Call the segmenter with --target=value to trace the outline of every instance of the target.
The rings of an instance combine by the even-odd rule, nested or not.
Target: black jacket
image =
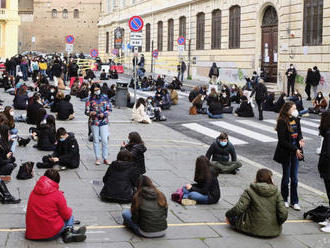
[[[234,161],[238,160],[237,159],[237,157],[235,149],[233,145],[228,141],[227,145],[225,146],[221,146],[218,139],[209,147],[209,148],[206,154],[206,156],[210,161],[212,156],[212,161],[226,162],[229,161],[231,155],[231,160]]]
[[[71,103],[65,100],[61,100],[60,102],[56,104],[57,118],[59,120],[66,120],[68,119],[70,115],[74,113],[73,106]]]
[[[55,148],[56,136],[56,132],[53,128],[46,124],[42,124],[36,131],[38,137],[38,141],[37,146],[38,150],[49,151],[53,151]]]
[[[135,190],[138,175],[137,174],[137,170],[134,162],[118,161],[114,161],[108,168],[105,175],[104,174],[103,181],[104,185],[100,194],[103,200],[114,202],[123,203],[128,203],[132,201]]]
[[[27,104],[29,97],[26,95],[16,95],[14,98],[13,102],[14,104],[14,108],[20,110],[26,110],[27,108]]]
[[[61,77],[62,73],[62,66],[58,63],[54,63],[52,67],[53,76],[57,77]]]
[[[76,139],[75,138],[73,133],[69,133],[69,137],[67,137],[67,139],[63,141],[58,141],[56,147],[55,151],[53,155],[55,157],[59,158],[59,161],[60,165],[65,166],[71,169],[80,167],[79,166],[80,160],[79,146]]]
[[[239,108],[236,109],[235,112],[238,116],[243,117],[254,117],[254,114],[251,104],[250,105],[247,101],[243,101],[240,105]]]
[[[217,175],[213,169],[211,169],[211,177],[209,181],[202,183],[200,183],[192,184],[192,188],[188,191],[192,192],[196,192],[200,193],[204,195],[208,195],[208,204],[213,204],[218,202],[220,198],[220,189],[217,177]]]
[[[144,154],[147,150],[147,149],[144,144],[139,144],[131,145],[129,144],[125,146],[125,150],[126,149],[133,155],[134,161],[136,164],[138,174],[141,175],[146,173],[145,164],[145,159]]]
[[[15,161],[15,157],[14,159],[13,155],[9,158],[7,158],[7,155],[10,151],[11,153],[11,141],[9,144],[5,144],[2,140],[1,138],[0,141],[0,167],[4,167],[11,163],[14,163]]]
[[[314,71],[312,72],[313,74],[313,78],[311,82],[312,87],[313,86],[315,86],[319,85],[319,83],[321,79],[321,75],[319,70]]]
[[[294,67],[293,69],[289,68],[286,72],[287,77],[289,82],[295,82],[295,79],[297,75],[296,69]],[[289,74],[290,72],[290,76]]]
[[[288,128],[289,128],[287,124],[286,124],[284,120],[278,120],[277,129],[277,131],[278,141],[273,159],[277,162],[282,164],[287,163],[290,161],[290,157],[292,156],[296,156],[296,152],[299,147],[299,142],[302,138],[303,140],[300,123],[300,119],[296,118],[291,118],[296,121],[297,127],[298,136],[297,139],[297,145],[293,145],[292,142],[291,135]]]
[[[219,71],[218,67],[213,67],[213,65],[210,69],[209,73],[209,77],[212,78],[212,76],[220,77],[219,76]]]
[[[214,101],[212,102],[211,102],[208,109],[211,114],[214,115],[219,115],[223,113],[223,106],[221,102],[219,100],[218,102]]]
[[[267,96],[263,104],[263,110],[266,111],[274,111],[274,106],[275,108],[274,101],[274,97],[271,94],[267,95]]]
[[[37,123],[38,113],[39,109],[43,107],[40,103],[36,102],[34,102],[28,106],[27,109],[27,123],[29,124],[36,125]]]
[[[322,134],[321,134],[324,138],[323,142],[320,156],[318,164],[318,168],[321,178],[325,179],[330,180],[330,131],[329,129],[326,133]]]
[[[279,97],[279,98],[274,105],[274,112],[279,113],[282,107],[285,103],[285,99],[284,101],[283,97]]]
[[[258,104],[258,102],[262,103],[266,98],[267,94],[267,87],[262,83],[257,83],[255,87],[255,99],[257,102]]]

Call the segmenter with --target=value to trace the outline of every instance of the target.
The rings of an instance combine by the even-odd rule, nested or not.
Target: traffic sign
[[[141,47],[142,45],[142,40],[131,40],[130,43],[131,46],[136,47]]]
[[[143,36],[142,32],[131,32],[130,35],[130,39],[133,40],[139,40],[143,38]]]
[[[185,43],[185,38],[182,36],[180,36],[177,40],[178,45],[184,45]]]
[[[158,50],[154,50],[152,53],[152,55],[154,58],[158,58],[159,53]]]
[[[185,49],[184,45],[178,45],[178,50],[181,55],[184,51],[184,47]]]
[[[132,32],[137,32],[141,31],[144,25],[144,23],[141,17],[139,16],[134,16],[130,18],[129,22],[129,26]]]
[[[68,53],[72,53],[73,51],[73,44],[66,44],[66,52]]]
[[[73,44],[75,40],[74,36],[72,35],[67,35],[65,38],[67,44]]]
[[[90,55],[95,58],[96,57],[98,57],[99,53],[97,49],[93,49],[90,51]]]

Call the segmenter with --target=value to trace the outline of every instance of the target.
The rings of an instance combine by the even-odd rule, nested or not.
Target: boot
[[[21,200],[20,199],[16,199],[12,196],[8,190],[8,189],[3,181],[1,179],[0,183],[0,187],[1,201],[4,204],[16,204],[20,203]]]
[[[19,146],[20,146],[26,147],[27,143],[28,145],[31,139],[29,138],[25,139],[23,138],[19,138],[18,140]]]
[[[73,227],[67,227],[64,232],[62,236],[64,243],[78,242],[82,242],[86,240],[86,234],[85,236],[86,228],[84,225],[82,228],[81,226],[78,230],[74,230]]]

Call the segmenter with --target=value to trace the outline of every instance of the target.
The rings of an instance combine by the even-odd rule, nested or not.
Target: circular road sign
[[[129,26],[132,32],[137,32],[141,31],[144,25],[143,19],[139,16],[134,16],[130,18],[129,22]]]
[[[178,44],[180,45],[184,45],[185,43],[185,38],[182,36],[180,36],[177,40]]]
[[[67,35],[65,38],[67,44],[73,44],[75,40],[74,36],[72,35]]]
[[[152,56],[155,58],[157,58],[159,54],[158,50],[155,50],[152,52]]]
[[[90,51],[90,55],[95,58],[96,57],[98,57],[99,53],[97,49],[93,49]]]

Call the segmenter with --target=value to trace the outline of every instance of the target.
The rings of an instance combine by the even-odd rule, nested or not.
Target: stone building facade
[[[97,25],[99,18],[102,4],[100,0],[40,0],[19,0],[19,11],[21,18],[22,24],[19,31],[19,52],[32,50],[46,53],[61,52],[65,52],[65,36],[72,34],[75,37],[74,50],[73,52],[78,53],[82,52],[87,53],[92,49],[97,48],[98,44],[98,32]]]
[[[146,69],[150,71],[152,62],[151,55],[153,49],[159,49],[159,57],[155,59],[153,68],[155,72],[175,75],[178,62],[181,56],[189,66],[189,75],[194,79],[208,80],[208,74],[210,66],[215,61],[220,69],[220,79],[225,82],[244,82],[244,76],[250,76],[254,70],[259,71],[264,70],[268,76],[268,81],[276,83],[279,89],[285,88],[286,80],[285,73],[290,64],[294,64],[298,72],[297,85],[303,86],[307,69],[317,65],[321,72],[322,78],[320,87],[324,92],[329,91],[330,73],[330,28],[328,24],[330,20],[330,1],[322,0],[181,0],[131,0],[127,1],[109,0],[103,0],[103,15],[99,24],[99,50],[103,58],[113,57],[114,29],[120,26],[124,31],[124,45],[129,41],[129,32],[128,21],[131,16],[138,15],[142,16],[144,20],[142,51],[146,59]],[[178,52],[177,38],[183,35],[187,39],[184,52]],[[132,52],[127,52],[123,46],[124,62],[128,65],[131,61]]]

